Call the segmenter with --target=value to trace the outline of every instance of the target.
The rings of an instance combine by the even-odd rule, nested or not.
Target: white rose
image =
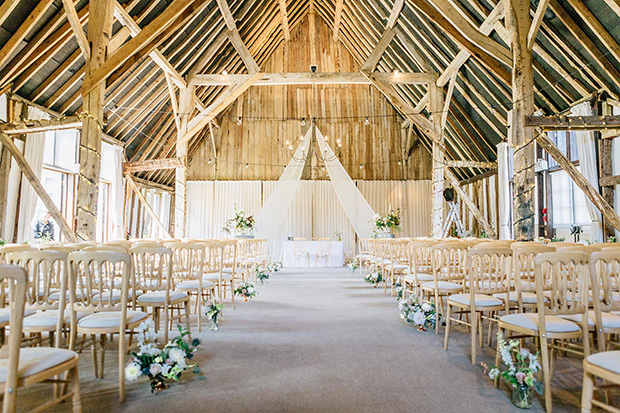
[[[177,364],[182,365],[180,364],[185,365],[185,358],[186,354],[183,350],[176,348],[174,348],[169,351],[169,359],[176,363]]]
[[[162,368],[161,364],[152,364],[150,367],[150,373],[152,376],[156,376],[158,374],[162,372]]]
[[[422,311],[417,311],[414,315],[413,320],[415,323],[419,325],[423,325],[426,320],[426,318]]]
[[[135,380],[142,375],[142,373],[140,367],[137,363],[133,362],[132,362],[125,367],[125,377],[127,381],[133,381]]]
[[[423,303],[421,306],[422,310],[426,312],[428,312],[432,310],[432,306],[428,303]]]

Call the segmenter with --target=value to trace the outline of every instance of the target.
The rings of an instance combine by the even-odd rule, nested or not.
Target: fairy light
[[[363,164],[360,164],[360,169],[363,169]]]
[[[302,117],[301,122],[301,126],[305,126],[306,122],[305,117]]]
[[[398,75],[400,73],[398,69],[394,69],[393,73],[394,75]]]
[[[237,120],[237,125],[240,126],[242,125],[242,118],[240,115]]]
[[[226,76],[227,74],[228,76],[228,72],[225,70],[223,70],[222,73],[222,75]]]
[[[368,116],[365,117],[364,125],[368,126],[370,124]]]
[[[300,136],[300,141],[303,141],[304,139],[303,135]]]
[[[290,143],[287,139],[286,144],[288,146],[290,146]]]
[[[249,169],[249,165],[247,162],[245,166],[247,170],[248,167]]]

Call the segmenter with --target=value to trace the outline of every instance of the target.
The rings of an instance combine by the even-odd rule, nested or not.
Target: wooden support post
[[[602,186],[601,182],[603,177],[611,177],[613,173],[612,168],[612,141],[608,139],[597,139],[599,156],[599,185],[601,185],[601,195],[612,208],[614,207],[614,186]],[[597,101],[595,108],[594,106],[595,115],[612,115],[612,107],[606,103]],[[606,240],[611,236],[616,236],[613,227],[607,219],[603,219],[603,239]],[[600,132],[594,132],[600,138],[601,134]]]
[[[83,240],[94,240],[96,231],[96,219],[101,160],[101,144],[103,132],[103,110],[105,91],[105,82],[101,81],[91,89],[85,88],[86,93],[83,94],[83,108],[85,113],[80,138],[80,169],[77,198],[77,226],[76,231],[79,238]],[[86,63],[85,76],[86,78],[104,64],[106,58],[108,41],[111,37],[113,9],[113,3],[107,0],[90,0],[90,16],[88,34],[90,49],[90,56]]]
[[[61,213],[54,203],[49,195],[19,149],[17,147],[9,136],[0,132],[0,142],[11,154],[20,168],[25,177],[26,177],[54,220],[59,226],[64,236],[72,242],[77,242],[78,239],[69,226]]]
[[[536,235],[535,214],[534,207],[535,183],[534,160],[535,156],[534,135],[534,128],[525,128],[525,117],[534,113],[533,60],[531,51],[527,46],[527,39],[530,27],[530,0],[510,0],[505,2],[506,24],[508,30],[511,34],[510,46],[513,53],[512,82],[512,91],[513,109],[509,117],[509,143],[515,147],[514,158],[514,196],[515,206],[513,211],[514,223],[514,237],[518,240],[533,240]]]
[[[174,228],[174,238],[181,238],[185,237],[186,221],[186,179],[187,173],[186,160],[188,149],[188,140],[182,140],[188,131],[189,119],[190,115],[195,105],[195,87],[191,85],[186,88],[180,89],[179,98],[179,107],[180,127],[178,133],[176,152],[183,165],[175,168],[175,191],[174,195],[175,201]]]
[[[439,239],[442,235],[442,231],[444,214],[444,196],[443,198],[444,184],[445,156],[444,146],[445,140],[441,122],[442,118],[441,114],[443,107],[443,89],[436,86],[435,82],[429,83],[429,109],[433,118],[433,126],[434,136],[432,150],[432,159],[433,163],[432,176],[432,236]]]

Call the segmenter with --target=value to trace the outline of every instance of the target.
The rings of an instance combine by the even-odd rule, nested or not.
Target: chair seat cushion
[[[475,294],[474,298],[476,307],[503,306],[503,301],[497,298],[488,295],[482,294]],[[464,294],[452,294],[448,299],[449,304],[451,302],[463,305],[469,306],[471,302],[470,293]]]
[[[137,300],[138,303],[156,303],[165,304],[165,291],[151,291],[144,294],[140,295]],[[187,293],[180,291],[170,291],[169,298],[171,302],[182,299],[188,297]]]
[[[612,329],[620,328],[620,315],[612,313],[606,312],[601,312],[602,327]],[[565,319],[573,321],[577,323],[581,323],[583,314],[573,314],[575,315],[560,316]],[[595,320],[595,312],[591,309],[588,314],[588,324],[590,327],[594,327],[596,323]]]
[[[203,276],[203,282],[206,281],[210,281],[215,282],[219,281],[220,277],[219,273],[208,273]],[[223,273],[221,276],[222,277],[222,281],[228,281],[232,279],[233,278],[232,274],[228,273]]]
[[[48,300],[52,302],[61,300],[60,299],[60,291],[58,291],[53,293],[48,296]],[[76,298],[80,299],[81,297],[82,299],[82,294],[80,290],[76,288]],[[66,291],[65,298],[68,302],[70,299],[70,291]]]
[[[431,274],[419,273],[417,275],[417,281],[420,282],[433,281],[433,277]],[[409,274],[404,276],[404,279],[409,282],[416,282],[416,276],[413,274]]]
[[[0,308],[0,325],[7,325],[10,321],[10,310],[7,306],[6,308]],[[36,311],[32,310],[25,309],[24,312],[24,317],[27,317],[32,315],[36,313]]]
[[[46,347],[32,347],[28,348],[20,348],[19,361],[18,378],[23,379],[32,376],[76,358],[78,357],[76,353],[70,350]],[[0,383],[5,383],[7,378],[8,368],[8,358],[2,358],[0,361]]]
[[[359,254],[355,257],[358,259],[366,260],[374,258],[373,257],[373,256],[369,254]]]
[[[409,266],[404,264],[392,264],[392,266],[391,267],[396,270],[402,270],[409,269]]]
[[[534,331],[538,331],[539,317],[538,313],[522,313],[518,314],[510,314],[500,317],[500,322],[507,324],[529,329]],[[579,325],[571,321],[555,316],[545,316],[546,331],[552,333],[563,333],[578,332],[581,330]]]
[[[438,290],[455,291],[461,291],[463,287],[461,284],[445,281],[439,281],[438,280],[437,285]],[[422,282],[421,286],[428,289],[435,289],[435,283],[433,282]]]
[[[59,314],[58,310],[47,310],[49,311],[39,312],[23,319],[23,326],[25,329],[30,328],[35,328],[39,329],[44,328],[48,328],[50,332],[56,328],[56,327]],[[64,321],[64,325],[69,324],[71,320],[70,315],[70,311],[65,310],[63,315]],[[89,314],[84,312],[76,312],[76,316],[78,320]]]
[[[176,285],[176,289],[181,290],[198,290],[199,286],[199,281],[197,280],[187,280],[189,281],[184,281]],[[212,281],[203,280],[202,285],[202,289],[205,290],[214,289],[215,285]]]
[[[608,370],[617,374],[620,374],[620,351],[606,351],[593,354],[587,357],[587,361],[592,364],[598,367]]]
[[[87,315],[78,321],[78,328],[111,328],[120,327],[121,317],[121,311],[109,311],[107,312],[100,312]],[[128,310],[127,313],[127,321],[128,325],[139,323],[148,317],[148,314],[140,311]]]
[[[111,296],[111,302],[114,303],[120,302],[122,298],[122,290],[112,290],[111,295],[109,291],[105,291],[100,295],[98,291],[94,291],[91,299],[93,303],[97,303],[101,301],[105,302],[109,302]],[[131,300],[134,295],[134,290],[129,290],[128,295],[128,299]],[[76,292],[76,297],[78,296]],[[140,295],[138,292],[138,296]]]
[[[223,267],[222,272],[227,273],[231,273],[236,272],[234,268],[224,268]]]
[[[537,303],[537,297],[535,293],[527,292],[522,292],[522,304],[533,304]],[[518,296],[517,292],[513,291],[514,292],[510,292],[508,298],[510,302],[518,302]],[[505,301],[506,293],[497,293],[492,296]]]

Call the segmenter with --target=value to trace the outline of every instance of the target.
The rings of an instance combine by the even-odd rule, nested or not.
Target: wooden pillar
[[[600,139],[602,133],[598,131],[594,133],[599,139],[597,139],[598,144],[599,164],[599,181],[600,178],[613,175],[612,166],[612,139]],[[598,101],[593,108],[593,115],[612,115],[612,108],[609,104]],[[613,208],[614,206],[614,186],[601,186],[601,194],[605,200]],[[603,236],[606,241],[610,236],[615,236],[615,230],[613,226],[608,220],[603,217]]]
[[[104,125],[103,112],[105,93],[105,80],[82,96],[84,114],[80,139],[80,170],[77,195],[77,224],[76,233],[81,240],[94,240],[96,232],[96,219],[101,160],[101,143]],[[89,78],[90,74],[100,67],[105,61],[107,54],[107,47],[111,34],[113,14],[113,3],[107,0],[90,0],[90,17],[88,27],[88,39],[90,46],[90,55],[85,68],[85,79]]]
[[[5,222],[7,214],[7,201],[10,170],[12,157],[8,149],[5,145],[3,145],[0,154],[0,239],[2,238],[5,231],[5,225],[11,225]],[[15,101],[7,98],[7,119],[10,121],[15,121]]]
[[[443,196],[444,186],[445,162],[445,142],[442,124],[443,94],[443,88],[437,87],[435,82],[429,83],[429,110],[432,114],[433,122],[434,136],[432,150],[433,169],[432,174],[432,236],[438,238],[442,236],[442,232],[444,213],[444,200]]]
[[[524,127],[525,117],[534,113],[533,59],[531,50],[527,46],[527,38],[531,23],[530,16],[530,0],[507,0],[505,9],[507,28],[511,34],[510,46],[513,53],[512,82],[512,92],[513,108],[510,114],[508,136],[509,143],[515,147],[514,158],[514,174],[513,178],[514,192],[514,207],[513,211],[514,225],[514,237],[518,240],[533,240],[535,236],[535,179],[534,164],[535,156],[534,129]]]
[[[185,238],[186,220],[186,186],[187,166],[188,140],[181,142],[177,141],[177,148],[176,146],[177,158],[182,159],[182,166],[175,168],[174,219],[174,238]],[[186,88],[181,88],[179,95],[179,121],[178,140],[187,133],[188,129],[189,120],[195,106],[195,87],[191,85]]]

